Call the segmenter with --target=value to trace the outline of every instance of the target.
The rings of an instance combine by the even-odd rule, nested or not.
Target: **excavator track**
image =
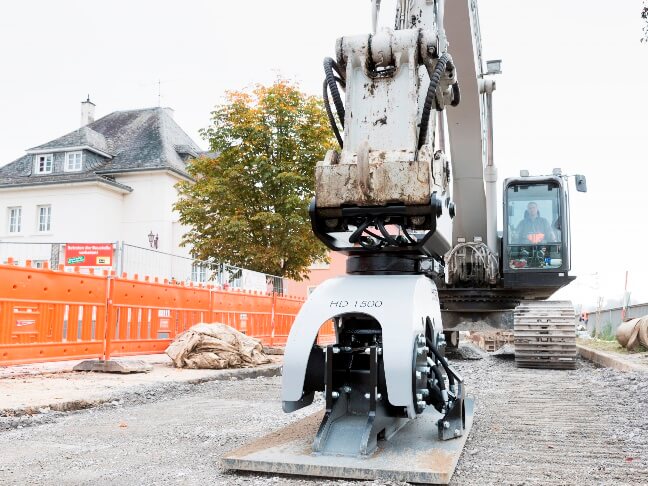
[[[514,321],[515,359],[517,367],[528,368],[551,369],[575,369],[577,356],[575,318],[573,306],[570,301],[541,301],[539,302],[524,302],[515,308]]]

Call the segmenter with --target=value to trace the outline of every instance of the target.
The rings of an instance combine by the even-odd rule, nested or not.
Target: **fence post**
[[[272,296],[271,315],[271,329],[270,342],[270,346],[274,346],[275,328],[275,310],[277,294],[273,286]]]
[[[111,345],[114,331],[113,330],[113,323],[115,322],[114,315],[113,297],[114,297],[114,275],[107,275],[107,288],[105,320],[106,320],[104,330],[104,352],[103,361],[110,361]]]
[[[214,322],[213,318],[214,312],[213,293],[214,291],[213,287],[208,287],[209,293],[209,314],[207,322],[209,323],[213,323]]]
[[[116,269],[116,274],[118,275],[122,275],[124,267],[124,242],[123,240],[121,241],[117,241],[116,244],[116,252],[118,256],[117,261]]]

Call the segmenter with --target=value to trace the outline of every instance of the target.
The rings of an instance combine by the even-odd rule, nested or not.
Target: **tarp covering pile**
[[[227,325],[219,323],[201,323],[194,326],[177,336],[165,351],[177,368],[185,368],[217,369],[254,367],[272,361],[263,352],[262,346],[259,340],[248,336]]]
[[[644,317],[623,322],[618,328],[616,332],[616,336],[619,343],[631,351],[639,347],[640,344],[648,349],[648,316],[644,316]]]

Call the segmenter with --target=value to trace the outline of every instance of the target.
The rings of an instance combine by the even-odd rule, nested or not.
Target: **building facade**
[[[88,100],[82,103],[82,128],[30,149],[20,158],[0,168],[0,262],[5,262],[8,256],[34,260],[48,259],[47,244],[61,244],[71,242],[113,243],[124,242],[135,247],[188,257],[188,249],[179,245],[185,232],[173,207],[178,195],[175,186],[180,180],[190,180],[186,167],[187,162],[201,152],[200,147],[174,122],[172,109],[154,108],[114,112],[94,121],[94,103]],[[189,259],[182,270],[168,271],[160,268],[160,274],[191,274],[191,263]]]
[[[317,262],[310,266],[308,277],[301,281],[287,280],[286,284],[287,292],[292,295],[307,298],[318,285],[331,278],[342,276],[346,274],[346,265],[347,257],[339,252],[330,252],[328,256],[330,261],[327,263],[321,262]]]

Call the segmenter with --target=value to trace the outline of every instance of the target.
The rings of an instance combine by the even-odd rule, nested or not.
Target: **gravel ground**
[[[327,481],[320,479],[278,477],[222,472],[218,460],[224,453],[322,407],[322,401],[291,415],[282,414],[279,400],[280,378],[259,378],[250,380],[217,381],[194,385],[165,386],[139,394],[130,394],[121,399],[92,409],[65,413],[44,413],[45,421],[26,421],[14,428],[0,432],[0,485],[57,485],[246,484],[398,484],[377,482]],[[454,364],[466,379],[468,393],[476,398],[475,422],[452,481],[454,485],[519,484],[648,484],[648,375],[625,373],[596,368],[582,361],[575,371],[517,370],[512,360],[489,357],[479,360],[455,360]]]

